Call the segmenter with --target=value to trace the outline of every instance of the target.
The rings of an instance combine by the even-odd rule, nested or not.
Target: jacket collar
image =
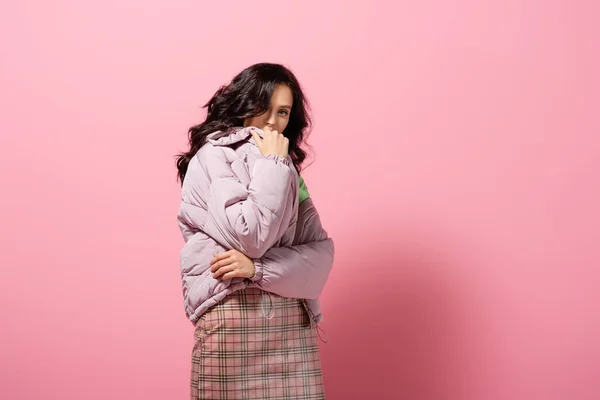
[[[229,146],[239,142],[245,141],[249,138],[249,140],[252,144],[256,145],[251,133],[251,130],[254,130],[261,138],[264,136],[264,132],[261,129],[253,127],[233,127],[225,131],[217,131],[212,133],[207,136],[207,141],[215,146]]]

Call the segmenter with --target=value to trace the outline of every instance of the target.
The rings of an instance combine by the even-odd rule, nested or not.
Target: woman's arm
[[[208,145],[203,147],[197,155],[201,167],[189,169],[184,182],[183,203],[179,213],[180,219],[187,224],[206,233],[224,247],[237,250],[252,258],[259,258],[280,239],[292,220],[293,208],[292,196],[297,196],[294,183],[297,177],[288,159],[272,154],[257,159],[253,168],[251,180],[247,188],[237,177],[225,153],[226,149]]]
[[[299,224],[297,230],[298,235],[291,246],[270,248],[261,258],[251,259],[239,251],[233,250],[218,254],[210,261],[211,271],[216,279],[230,279],[236,277],[248,278],[264,290],[288,297],[317,300],[328,278],[334,260],[334,245],[333,241],[322,227],[312,200],[308,199],[300,204]]]
[[[309,299],[318,299],[327,280],[333,264],[335,250],[333,241],[322,227],[319,215],[311,198],[309,198],[300,203],[296,236],[292,246],[270,248],[261,258],[253,258],[256,272],[252,280],[265,290],[286,297]]]

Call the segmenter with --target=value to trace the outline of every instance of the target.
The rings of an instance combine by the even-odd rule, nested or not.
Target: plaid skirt
[[[191,399],[311,399],[325,399],[320,363],[317,328],[310,321],[304,302],[298,299],[285,298],[253,287],[233,293],[202,315],[195,328],[195,343],[192,353],[191,388]]]

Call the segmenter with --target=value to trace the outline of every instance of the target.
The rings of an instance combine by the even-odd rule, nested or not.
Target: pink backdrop
[[[329,343],[322,346],[324,376],[329,399],[581,399],[600,399],[600,314],[598,309],[600,200],[599,155],[600,30],[595,26],[600,8],[593,0],[413,1],[125,1],[3,1],[0,7],[1,74],[0,151],[0,266],[0,399],[187,399],[193,326],[184,317],[177,258],[182,242],[175,219],[179,198],[172,155],[184,148],[187,127],[201,119],[200,107],[220,85],[252,62],[275,61],[291,66],[303,83],[312,102],[316,124],[311,141],[318,157],[304,175],[327,228],[337,243],[337,258],[323,301]]]

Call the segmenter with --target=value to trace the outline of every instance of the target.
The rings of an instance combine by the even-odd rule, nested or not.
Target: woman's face
[[[244,127],[253,126],[262,129],[269,127],[273,130],[283,133],[288,124],[291,111],[293,104],[293,98],[291,90],[287,85],[277,85],[272,95],[269,109],[261,115],[255,117],[249,118],[244,121]]]

